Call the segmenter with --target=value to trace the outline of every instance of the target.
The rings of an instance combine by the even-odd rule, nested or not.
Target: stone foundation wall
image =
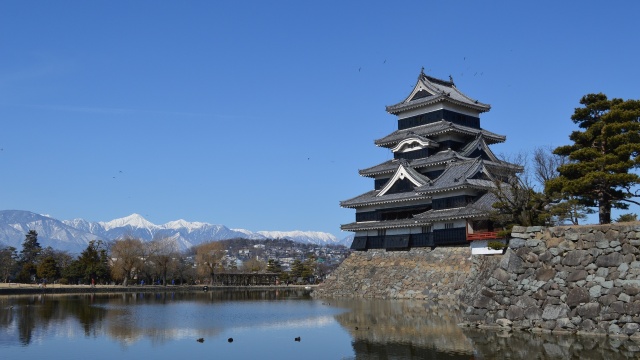
[[[508,247],[503,255],[472,255],[469,247],[418,248],[407,251],[372,250],[352,253],[312,295],[319,297],[355,297],[399,299],[450,300],[464,305],[467,325],[505,330],[519,329],[541,332],[597,334],[640,339],[640,223],[558,227],[514,227]]]
[[[622,224],[544,228],[540,227],[514,227],[508,248],[465,312],[470,325],[508,329],[523,329],[541,332],[574,332],[640,338],[640,223],[635,223]]]
[[[312,293],[315,297],[355,297],[397,299],[426,299],[455,300],[462,295],[464,285],[472,270],[471,251],[469,247],[441,247],[436,249],[422,248],[417,248],[406,251],[369,250],[365,252],[354,252]]]

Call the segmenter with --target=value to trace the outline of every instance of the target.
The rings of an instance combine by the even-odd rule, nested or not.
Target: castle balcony
[[[494,231],[480,231],[482,232],[468,233],[467,236],[467,241],[484,240],[488,240],[503,239],[504,237],[505,236],[500,236],[498,232]]]

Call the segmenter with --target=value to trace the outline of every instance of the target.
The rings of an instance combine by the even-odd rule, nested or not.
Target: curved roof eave
[[[442,123],[449,123],[446,127],[441,129],[437,129],[427,134],[429,137],[444,134],[448,132],[453,132],[473,136],[482,135],[485,141],[489,141],[488,144],[494,144],[506,141],[506,136],[491,133],[483,129],[471,129],[467,130],[459,125],[454,124],[450,122],[446,122],[442,121]],[[379,147],[384,147],[388,148],[394,146],[407,137],[409,131],[423,131],[427,132],[429,129],[425,126],[434,126],[431,124],[430,124],[420,126],[418,130],[398,130],[380,139],[374,140],[374,144]],[[382,141],[386,138],[393,138],[386,141]]]
[[[453,159],[463,160],[470,160],[471,158],[464,157],[451,149],[447,149],[439,152],[427,158],[417,159],[411,160],[408,165],[414,169],[425,168],[446,164]],[[359,170],[360,176],[369,177],[386,174],[393,174],[397,168],[393,162],[398,160],[396,158],[390,162],[389,161],[369,168]],[[436,161],[428,160],[435,156],[439,156],[445,154],[451,156],[446,156]],[[377,167],[383,168],[379,170],[370,170]]]
[[[418,200],[427,199],[432,198],[429,196],[418,196],[411,198],[393,199],[385,200],[381,200],[363,201],[363,202],[350,205],[345,205],[341,201],[340,206],[344,208],[354,208],[373,205],[377,205],[393,203],[408,202]]]
[[[440,102],[450,102],[457,105],[473,109],[480,112],[488,112],[491,108],[490,104],[476,103],[469,103],[451,98],[452,97],[442,94],[429,98],[423,98],[412,102],[395,104],[395,105],[386,106],[385,110],[389,113],[395,115],[407,111],[434,104]]]
[[[446,187],[434,189],[429,189],[429,184],[416,189],[416,193],[423,195],[454,191],[464,189],[475,189],[486,190],[494,188],[493,186],[485,186],[478,184],[473,184],[466,181],[457,186]]]
[[[360,223],[352,223],[341,225],[341,230],[350,231],[374,230],[381,229],[401,228],[423,226],[431,224],[433,222],[430,220],[414,219],[407,219],[393,222],[387,221],[378,222]]]
[[[447,215],[439,217],[438,216],[434,216],[430,218],[423,219],[423,221],[436,222],[447,221],[461,219],[468,219],[472,218],[485,217],[489,215],[487,214],[480,214],[478,213],[476,214],[453,215],[447,216]]]
[[[359,175],[363,177],[370,177],[378,175],[387,174],[392,174],[396,171],[394,169],[386,170],[382,170],[370,172],[367,172],[366,169],[365,170],[361,170],[359,171]]]

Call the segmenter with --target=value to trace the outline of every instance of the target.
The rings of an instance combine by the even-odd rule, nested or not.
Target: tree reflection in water
[[[125,343],[131,343],[145,336],[161,342],[173,336],[172,329],[168,329],[161,322],[171,322],[171,314],[163,318],[163,314],[157,315],[158,323],[146,328],[141,328],[140,321],[135,321],[135,306],[162,305],[185,302],[203,304],[251,301],[310,299],[308,291],[298,290],[243,290],[236,291],[213,290],[205,292],[117,293],[83,294],[52,294],[0,296],[0,330],[16,325],[18,338],[21,344],[30,345],[35,330],[45,331],[53,325],[60,327],[67,321],[75,319],[82,329],[85,336],[98,336],[104,333]],[[203,331],[205,335],[213,336],[221,330],[216,328]]]
[[[357,299],[312,300],[305,290],[282,291],[266,290],[224,291],[217,290],[205,292],[183,292],[7,296],[0,297],[0,353],[4,354],[19,344],[26,346],[36,342],[76,343],[82,338],[93,347],[116,342],[133,356],[132,344],[145,344],[135,347],[135,354],[145,354],[151,351],[164,354],[172,350],[185,351],[180,345],[163,346],[184,340],[195,345],[188,348],[193,357],[213,345],[218,352],[222,348],[212,340],[217,338],[226,343],[227,336],[220,333],[233,330],[271,350],[287,347],[280,359],[300,358],[301,353],[310,359],[319,358],[333,347],[342,346],[340,353],[354,359],[523,359],[623,359],[640,358],[640,344],[632,341],[601,337],[586,337],[533,334],[521,332],[501,333],[457,327],[462,318],[457,307],[420,301],[392,301]],[[228,357],[242,351],[241,338],[234,345],[225,347]],[[48,351],[29,346],[30,351],[46,355]],[[288,330],[295,331],[284,340],[277,338]],[[196,347],[195,339],[202,337],[208,340]],[[302,341],[294,343],[293,336],[302,336]],[[261,349],[257,349],[252,354],[262,354]]]

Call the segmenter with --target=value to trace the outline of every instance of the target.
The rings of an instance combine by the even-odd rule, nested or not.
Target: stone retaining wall
[[[471,325],[504,329],[522,329],[541,332],[571,332],[640,338],[640,223],[635,223],[622,224],[543,228],[539,227],[514,227],[508,248],[487,280],[483,283],[471,305],[466,309],[466,317]],[[481,259],[477,258],[473,261],[475,267]]]
[[[352,253],[312,295],[319,297],[359,297],[393,299],[451,300],[464,305],[467,325],[505,330],[519,329],[540,332],[596,334],[640,339],[640,222],[622,224],[554,227],[514,227],[509,245],[503,255],[471,255],[469,247],[418,248],[407,251],[372,250]]]
[[[312,293],[315,297],[355,297],[397,299],[428,299],[455,300],[462,295],[464,283],[470,276],[472,263],[470,247],[440,247],[432,250],[428,248],[417,248],[406,251],[369,250],[365,252],[354,252]]]

